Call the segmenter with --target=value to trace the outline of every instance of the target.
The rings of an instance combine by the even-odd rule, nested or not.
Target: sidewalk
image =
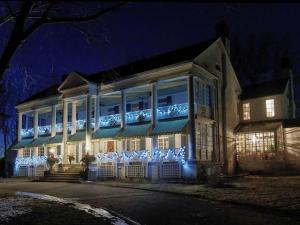
[[[163,192],[168,193],[187,195],[207,199],[227,202],[261,207],[282,210],[293,213],[300,214],[300,176],[284,176],[272,177],[250,176],[247,176],[228,180],[226,183],[228,187],[219,188],[215,188],[204,185],[186,184],[150,183],[129,183],[114,181],[97,182],[97,184],[115,187],[133,188],[138,189]]]

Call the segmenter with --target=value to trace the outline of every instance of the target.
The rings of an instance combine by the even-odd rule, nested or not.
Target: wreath
[[[145,116],[143,114],[139,114],[137,118],[138,121],[141,122],[145,120]]]
[[[109,125],[112,126],[116,126],[117,124],[116,120],[114,119],[110,119],[109,121]]]

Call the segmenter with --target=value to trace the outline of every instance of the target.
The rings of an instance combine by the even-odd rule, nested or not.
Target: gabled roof
[[[279,79],[261,83],[259,84],[246,86],[242,87],[242,90],[241,99],[244,100],[255,98],[270,96],[283,93],[289,80],[289,78],[282,78],[284,79]]]
[[[126,65],[121,66],[97,73],[84,76],[88,81],[96,83],[108,83],[113,81],[118,80],[127,76],[146,71],[153,69],[186,61],[192,61],[215,41],[215,39],[211,39],[203,42],[192,45],[186,46],[182,48],[171,51],[152,57],[136,61]]]
[[[46,89],[37,93],[26,99],[18,103],[19,104],[20,104],[34,100],[41,99],[48,97],[59,95],[58,89],[59,85],[53,85]]]
[[[217,39],[210,39],[210,40],[187,46],[158,55],[144,59],[136,61],[131,63],[113,68],[97,73],[86,75],[79,72],[74,73],[74,78],[75,74],[79,77],[81,76],[84,80],[95,83],[107,83],[127,77],[127,76],[157,68],[174,64],[181,62],[188,61],[192,61],[215,41]],[[59,93],[58,89],[63,87],[67,83],[71,76],[68,76],[62,84],[53,86],[42,91],[19,103],[19,104],[30,101],[42,98],[58,95]]]

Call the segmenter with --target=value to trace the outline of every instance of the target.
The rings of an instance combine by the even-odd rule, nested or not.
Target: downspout
[[[222,135],[223,159],[223,168],[226,174],[227,174],[228,170],[227,165],[227,137],[226,126],[227,122],[226,103],[226,98],[227,80],[227,69],[226,60],[226,56],[224,53],[221,55],[222,65],[222,87],[221,91],[222,95]]]

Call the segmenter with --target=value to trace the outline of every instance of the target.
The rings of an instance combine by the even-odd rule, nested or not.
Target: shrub
[[[60,161],[56,158],[55,158],[53,154],[49,154],[51,155],[47,158],[47,164],[49,165],[50,169],[51,172],[53,170],[53,166],[56,165],[54,164],[59,162]]]

